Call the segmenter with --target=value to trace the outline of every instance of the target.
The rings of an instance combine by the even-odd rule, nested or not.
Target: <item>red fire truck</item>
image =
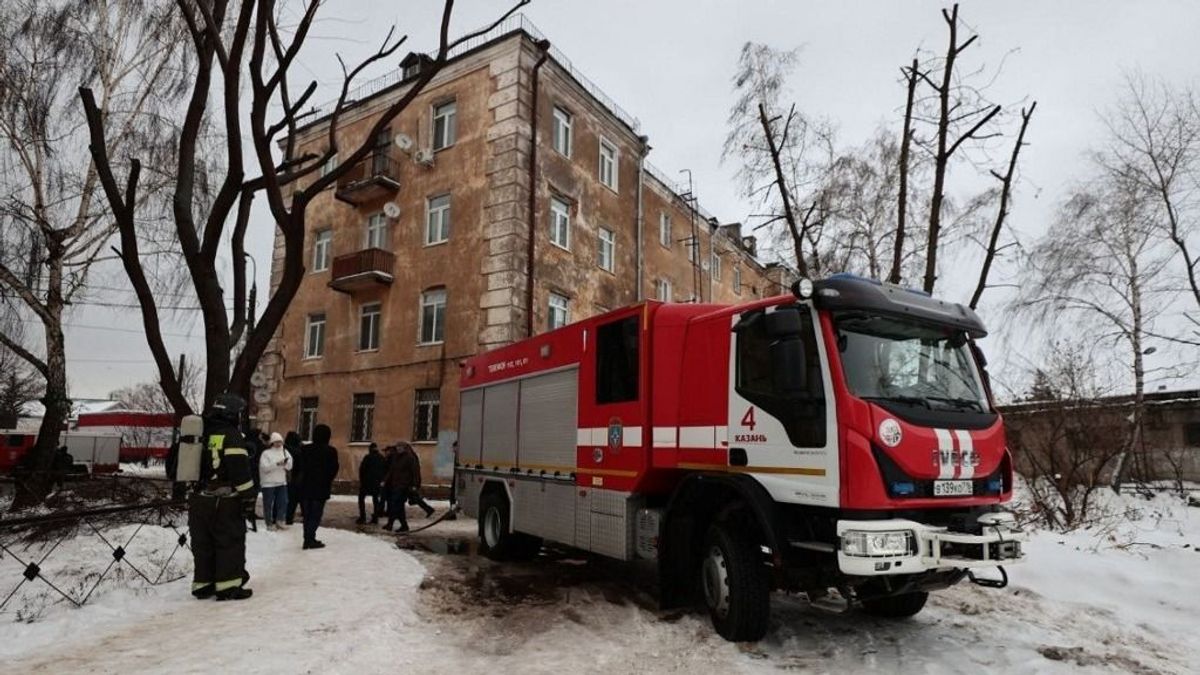
[[[140,462],[152,459],[165,459],[173,439],[173,435],[176,424],[174,413],[168,413],[128,410],[110,410],[101,412],[79,413],[77,424],[78,432],[102,435],[115,435],[122,439],[120,454],[120,462]]]
[[[462,509],[478,519],[482,545],[496,558],[530,556],[547,540],[623,560],[656,559],[663,607],[678,607],[703,599],[719,634],[731,640],[757,640],[766,632],[771,590],[806,593],[817,605],[857,607],[878,615],[904,618],[920,611],[929,593],[967,579],[997,588],[1007,582],[1001,563],[1021,559],[1023,536],[999,505],[1012,497],[1012,462],[976,341],[987,333],[973,310],[921,293],[845,274],[815,283],[801,279],[789,294],[735,306],[647,303],[603,314],[470,359],[463,364],[456,488]]]

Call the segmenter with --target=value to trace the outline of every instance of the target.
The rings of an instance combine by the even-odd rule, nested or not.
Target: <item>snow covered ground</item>
[[[854,613],[834,615],[814,610],[801,598],[777,597],[769,637],[757,644],[737,646],[715,637],[705,615],[656,611],[646,565],[624,564],[553,552],[532,563],[499,565],[477,556],[402,550],[375,528],[355,533],[353,505],[340,500],[330,505],[327,521],[343,529],[322,529],[326,550],[301,551],[298,525],[285,532],[250,534],[248,557],[255,597],[241,604],[191,600],[187,580],[149,589],[133,580],[108,587],[84,609],[50,606],[35,623],[16,623],[8,613],[0,617],[0,672],[296,672],[365,673],[433,669],[454,672],[747,672],[794,670],[821,672],[1196,672],[1200,647],[1194,639],[1200,594],[1200,511],[1163,498],[1150,502],[1123,497],[1111,507],[1136,510],[1137,519],[1104,529],[1063,534],[1039,532],[1032,537],[1027,563],[1009,569],[1013,584],[1002,592],[965,585],[934,595],[925,611],[910,621],[893,623]],[[471,539],[473,520],[444,523],[408,540],[414,548],[439,550]],[[0,558],[0,590],[7,592],[12,561]]]

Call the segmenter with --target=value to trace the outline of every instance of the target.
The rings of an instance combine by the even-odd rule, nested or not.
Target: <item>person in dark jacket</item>
[[[405,510],[408,498],[413,488],[420,485],[419,463],[410,444],[402,441],[392,448],[392,457],[384,481],[384,489],[387,496],[388,512],[388,522],[383,529],[391,531],[397,519],[401,526],[395,531],[404,532],[409,530]]]
[[[316,538],[316,533],[321,521],[326,503],[331,496],[332,484],[339,470],[338,453],[337,449],[329,444],[331,430],[327,425],[319,424],[314,428],[313,442],[303,453],[299,492],[303,511],[304,549],[322,548],[326,546]]]
[[[386,462],[376,443],[371,443],[367,453],[360,462],[359,471],[359,486],[358,501],[359,515],[356,524],[364,524],[366,520],[365,501],[368,494],[371,498],[373,511],[370,522],[377,525],[382,509],[380,494],[381,485],[386,467]]]
[[[288,508],[286,514],[285,522],[288,526],[294,523],[296,510],[299,506],[299,477],[302,460],[301,455],[303,448],[299,434],[294,431],[290,431],[285,435],[284,448],[293,456],[293,469],[288,475]]]

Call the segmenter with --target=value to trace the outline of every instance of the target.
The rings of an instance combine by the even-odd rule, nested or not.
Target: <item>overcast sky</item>
[[[904,93],[897,73],[919,47],[941,50],[946,39],[938,2],[881,0],[853,2],[646,0],[536,0],[524,12],[570,60],[620,105],[638,118],[654,149],[649,160],[669,174],[690,168],[701,203],[723,221],[743,220],[752,210],[731,179],[736,166],[720,164],[720,153],[732,97],[730,80],[742,43],[753,40],[781,48],[802,47],[801,61],[790,84],[798,108],[835,121],[843,144],[860,144],[880,124],[898,125]],[[1097,113],[1114,100],[1123,72],[1136,69],[1178,85],[1200,82],[1196,45],[1200,27],[1200,2],[1185,0],[1152,2],[1106,1],[1047,2],[1043,1],[962,2],[962,19],[982,36],[965,57],[970,65],[1004,66],[990,96],[1003,104],[1037,99],[1039,109],[1028,133],[1011,221],[1022,233],[1035,234],[1046,228],[1060,194],[1087,170],[1085,151],[1102,132]],[[391,23],[410,34],[414,49],[434,46],[440,2],[329,0],[295,76],[316,78],[323,88],[318,101],[333,97],[340,80],[335,51],[353,61],[374,49]],[[94,306],[77,308],[68,327],[69,372],[73,397],[102,397],[122,385],[156,379],[136,310]],[[457,3],[454,34],[486,23],[507,5],[495,0],[471,0]],[[271,241],[269,213],[263,208],[255,214],[249,246],[259,262],[260,286],[265,292]],[[202,357],[202,328],[194,319],[164,328],[171,351]],[[106,269],[99,276],[94,301],[133,304],[120,269]],[[965,301],[974,277],[950,265],[938,294]],[[998,367],[1000,380],[1019,377],[1020,359]],[[1001,321],[994,304],[984,307],[984,319],[994,324]],[[1030,353],[1017,330],[1010,352]],[[1003,346],[994,340],[989,348],[994,356]],[[391,64],[366,75],[381,75]]]

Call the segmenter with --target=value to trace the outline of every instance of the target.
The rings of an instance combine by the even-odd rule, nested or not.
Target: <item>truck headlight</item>
[[[841,552],[848,556],[869,557],[902,556],[908,555],[915,551],[914,543],[916,534],[910,530],[888,531],[872,531],[848,530],[842,534]]]

